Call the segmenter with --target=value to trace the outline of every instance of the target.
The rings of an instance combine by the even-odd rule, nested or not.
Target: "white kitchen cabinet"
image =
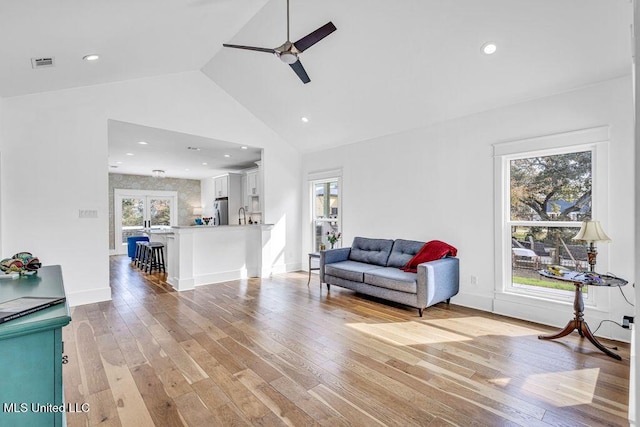
[[[247,194],[249,196],[259,196],[260,191],[259,190],[259,174],[256,169],[255,171],[247,172],[246,176]]]
[[[214,178],[214,184],[215,198],[225,197],[229,197],[229,175],[225,175]]]
[[[247,208],[247,212],[251,214],[257,214],[261,213],[260,186],[260,169],[255,169],[245,172],[244,182],[245,184],[243,188],[244,192],[244,203]]]

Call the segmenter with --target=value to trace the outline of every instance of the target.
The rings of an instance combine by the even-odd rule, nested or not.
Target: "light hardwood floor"
[[[160,274],[147,275],[132,267],[126,257],[111,257],[111,281],[113,301],[76,307],[72,312],[72,323],[62,331],[69,363],[63,366],[65,398],[68,403],[90,403],[90,412],[67,414],[69,427],[91,425],[154,426],[280,425],[367,426],[381,425],[476,426],[520,425],[525,426],[626,426],[629,367],[629,346],[604,340],[605,345],[618,345],[621,362],[604,355],[575,333],[561,340],[539,341],[536,336],[555,329],[444,303],[427,309],[421,319],[415,309],[380,302],[337,287],[320,291],[316,275],[308,289],[306,273],[292,273],[267,279],[252,279],[198,287],[195,291],[175,293]]]

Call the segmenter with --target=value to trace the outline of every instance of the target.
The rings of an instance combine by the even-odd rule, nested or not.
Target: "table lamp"
[[[610,242],[611,240],[606,234],[602,228],[599,221],[588,220],[590,221],[583,221],[580,231],[573,237],[573,240],[578,240],[583,241],[589,244],[587,252],[588,258],[588,262],[590,266],[590,271],[594,273],[595,268],[597,253],[595,242]]]

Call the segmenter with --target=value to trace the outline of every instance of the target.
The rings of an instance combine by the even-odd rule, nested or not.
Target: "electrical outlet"
[[[470,279],[470,283],[473,285],[477,285],[478,282],[477,277],[478,276],[472,275],[471,275]]]
[[[623,328],[628,329],[630,328],[630,324],[634,323],[634,317],[632,316],[623,316],[623,320],[622,325]]]

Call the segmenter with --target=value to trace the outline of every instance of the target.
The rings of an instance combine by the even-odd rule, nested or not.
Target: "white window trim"
[[[566,322],[566,305],[573,304],[573,296],[563,299],[551,299],[534,293],[514,292],[506,282],[511,275],[511,234],[507,227],[507,209],[510,204],[508,174],[509,176],[509,163],[512,159],[538,155],[549,155],[591,150],[593,170],[592,183],[592,218],[601,221],[606,231],[608,222],[608,156],[609,126],[597,127],[527,139],[494,144],[494,191],[495,199],[494,226],[495,294],[494,311],[509,315],[520,314],[514,316],[544,323],[558,323],[563,321],[549,320],[546,310],[553,309],[561,309]],[[607,312],[610,305],[610,292],[604,292],[596,287],[590,287],[589,298],[585,303],[585,311]],[[598,245],[598,271],[607,271],[609,264],[608,259],[609,253],[607,244]],[[569,222],[552,222],[555,226],[576,224]],[[528,221],[517,222],[517,224],[528,225]],[[548,222],[535,222],[536,225],[543,225]]]
[[[311,239],[310,242],[312,252],[315,250],[315,221],[338,222],[338,231],[343,232],[342,226],[343,222],[343,206],[342,169],[336,169],[319,172],[309,173],[308,178],[309,182],[308,193],[310,195],[309,200],[309,210],[310,214],[309,227]],[[338,196],[338,218],[334,219],[316,219],[314,213],[314,208],[315,200],[314,193],[315,185],[338,181],[338,187],[339,191]]]

